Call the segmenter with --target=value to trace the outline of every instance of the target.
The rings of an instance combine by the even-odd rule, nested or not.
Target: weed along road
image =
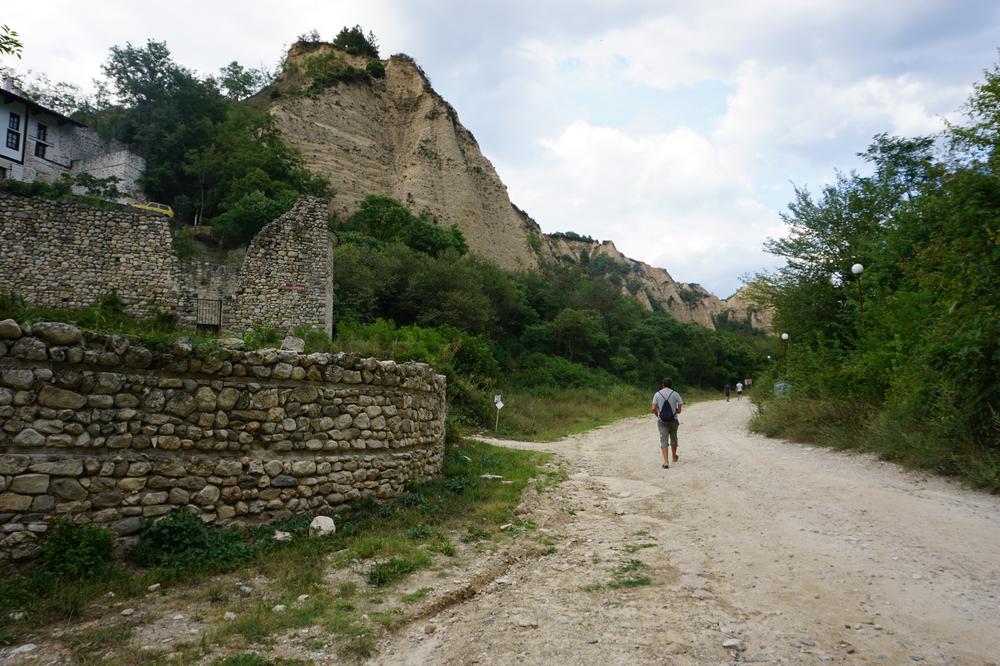
[[[402,630],[381,647],[373,663],[589,664],[862,663],[1000,664],[1000,499],[866,457],[771,440],[745,432],[750,403],[715,401],[691,405],[682,415],[680,461],[662,470],[653,415],[635,418],[554,443],[496,442],[508,446],[555,452],[562,459],[569,477],[559,486],[530,500],[532,530],[555,545],[547,555],[515,559],[472,596]]]

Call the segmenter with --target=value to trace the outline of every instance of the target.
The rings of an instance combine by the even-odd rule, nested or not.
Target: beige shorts
[[[658,427],[660,439],[660,448],[668,448],[669,446],[678,447],[678,437],[677,437],[679,422],[676,418],[672,421],[666,422],[661,419],[657,418]]]

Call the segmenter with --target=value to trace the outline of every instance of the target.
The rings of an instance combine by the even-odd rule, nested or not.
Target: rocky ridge
[[[454,108],[433,90],[426,75],[412,58],[399,53],[384,61],[385,77],[364,82],[344,82],[305,95],[311,80],[306,73],[311,58],[334,55],[349,65],[363,70],[369,60],[338,50],[328,44],[297,43],[291,46],[283,73],[273,86],[260,93],[258,100],[267,103],[286,140],[303,154],[308,168],[329,179],[337,193],[330,207],[338,216],[348,216],[366,195],[377,194],[393,197],[415,211],[428,209],[442,225],[457,224],[473,252],[489,258],[507,270],[532,269],[602,255],[628,266],[627,275],[619,275],[622,289],[651,310],[662,309],[678,319],[714,328],[716,318],[722,314],[762,329],[769,325],[769,316],[755,309],[740,292],[723,301],[697,284],[678,283],[664,270],[623,256],[610,241],[590,243],[542,233],[540,225],[510,202],[507,190],[489,160],[482,153],[474,136],[462,125]]]

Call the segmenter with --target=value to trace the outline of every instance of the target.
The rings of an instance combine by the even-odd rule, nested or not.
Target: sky
[[[359,24],[376,34],[383,57],[402,51],[417,59],[439,93],[454,106],[507,187],[512,201],[533,216],[545,232],[572,231],[612,242],[628,256],[666,269],[678,281],[699,283],[723,298],[740,288],[741,278],[780,264],[761,247],[766,238],[784,235],[781,217],[797,186],[815,189],[833,180],[837,171],[865,170],[857,156],[880,131],[903,136],[934,134],[961,118],[961,107],[983,70],[998,62],[1000,3],[995,0],[516,0],[485,2],[454,0],[326,0],[171,2],[43,0],[39,3],[5,3],[0,21],[18,32],[24,44],[23,61],[1,58],[0,63],[89,87],[112,45],[166,40],[177,62],[206,75],[234,60],[248,66],[273,65],[295,37],[314,29],[328,41],[344,26]]]

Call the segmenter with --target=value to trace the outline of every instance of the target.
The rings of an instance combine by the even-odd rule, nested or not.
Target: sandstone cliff
[[[610,241],[598,244],[545,235],[535,221],[511,203],[505,187],[489,160],[482,154],[473,135],[461,124],[453,107],[435,92],[419,66],[407,56],[396,55],[383,62],[386,76],[366,82],[347,81],[306,94],[312,81],[307,73],[309,59],[331,54],[359,70],[365,67],[368,59],[352,56],[327,44],[297,44],[290,49],[283,75],[259,97],[266,100],[287,141],[302,153],[309,168],[329,179],[338,193],[330,207],[339,215],[347,217],[367,194],[387,195],[405,203],[413,212],[428,209],[443,225],[457,224],[473,252],[490,258],[506,269],[531,269],[566,261],[581,263],[599,255],[619,264],[606,275],[650,310],[661,309],[680,319],[712,328],[716,317],[728,311],[730,318],[766,328],[768,319],[737,294],[725,302],[696,284],[676,283],[667,271],[624,257]]]
[[[338,193],[332,205],[338,213],[347,216],[367,194],[382,194],[399,200],[416,212],[426,208],[444,225],[457,224],[473,252],[487,256],[506,269],[538,268],[538,258],[528,244],[529,228],[511,206],[507,191],[488,159],[483,156],[473,135],[462,126],[454,109],[432,89],[419,67],[406,56],[394,56],[385,62],[385,77],[368,83],[342,83],[311,95],[295,94],[295,87],[304,85],[305,60],[333,50],[325,44],[311,48],[296,43],[289,53],[285,70],[276,87],[283,93],[270,104],[287,142],[302,152],[309,168],[329,179]],[[363,69],[367,60],[338,52],[348,63]]]
[[[757,308],[745,295],[743,289],[723,301],[697,284],[676,282],[665,269],[652,266],[629,258],[619,252],[612,241],[594,242],[568,239],[557,234],[544,236],[545,262],[569,262],[586,265],[591,273],[601,275],[621,288],[622,293],[629,294],[650,310],[663,310],[678,320],[692,322],[714,329],[717,317],[724,316],[735,322],[746,322],[754,328],[767,329],[770,325],[770,314]]]

